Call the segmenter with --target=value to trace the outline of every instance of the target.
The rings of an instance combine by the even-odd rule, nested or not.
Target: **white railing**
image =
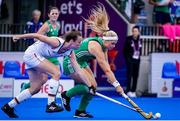
[[[141,37],[143,41],[142,50],[142,55],[145,56],[149,55],[150,53],[157,52],[180,52],[180,37],[176,37],[176,41],[175,39],[172,43],[167,37],[163,36],[162,28],[153,26],[143,26],[140,28],[141,32]],[[23,33],[25,25],[14,25],[4,24],[0,24],[0,51],[24,51],[29,45],[28,41],[18,41],[17,43],[13,43],[12,41],[12,37],[14,34],[18,34]]]

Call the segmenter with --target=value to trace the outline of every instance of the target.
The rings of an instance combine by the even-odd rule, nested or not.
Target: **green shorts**
[[[75,70],[72,65],[70,60],[69,57],[66,56],[63,60],[63,66],[64,74],[67,75],[71,74],[75,72]],[[85,61],[81,62],[83,61],[78,61],[79,64],[81,68],[85,68],[89,66],[87,62]]]
[[[60,64],[58,60],[58,58],[54,57],[50,57],[46,59],[55,65],[59,65]]]

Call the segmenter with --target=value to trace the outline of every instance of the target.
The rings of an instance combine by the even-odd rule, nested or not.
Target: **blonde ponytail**
[[[104,34],[103,33],[109,30],[108,23],[109,25],[109,17],[103,4],[99,3],[98,4],[98,5],[94,7],[96,8],[94,8],[90,10],[90,15],[88,19],[85,19],[85,21],[90,28],[94,31],[98,33]]]
[[[118,40],[118,36],[117,36],[116,32],[115,32],[111,30],[110,31],[108,26],[109,22],[109,17],[103,4],[99,3],[98,4],[96,7],[90,10],[90,15],[88,19],[85,19],[85,21],[87,24],[93,31],[103,35],[102,39],[106,41],[108,40],[112,40],[116,41]]]

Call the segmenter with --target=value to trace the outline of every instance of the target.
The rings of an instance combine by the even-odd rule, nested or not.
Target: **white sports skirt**
[[[37,53],[32,47],[29,47],[25,52],[24,57],[23,55],[23,60],[25,63],[25,69],[28,69],[33,68],[39,65],[41,61],[42,62],[45,58],[39,54],[38,55],[38,51]]]

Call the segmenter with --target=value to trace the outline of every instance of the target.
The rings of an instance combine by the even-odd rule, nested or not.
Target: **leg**
[[[14,113],[14,107],[18,104],[26,99],[30,98],[34,93],[35,95],[35,92],[39,92],[37,90],[41,88],[37,87],[37,86],[41,84],[40,75],[40,73],[34,70],[30,69],[29,71],[28,69],[28,73],[30,76],[30,80],[35,83],[37,84],[34,84],[33,83],[32,87],[31,89],[27,89],[23,91],[17,96],[7,104],[4,105],[1,109],[11,118],[15,118],[19,117]],[[33,87],[33,85],[35,85],[35,87]]]
[[[58,83],[54,83],[54,80],[53,82],[50,78],[49,83],[48,96],[48,105],[49,105],[53,102],[55,102],[56,95],[58,90],[56,92],[54,96],[54,93],[51,92],[51,89],[55,86],[57,85],[53,85]],[[59,70],[59,66],[56,66],[57,70]],[[46,76],[47,81],[48,80],[48,76]],[[59,79],[58,80],[59,82]],[[58,86],[59,88],[59,85]]]
[[[89,114],[88,114],[85,112],[86,108],[93,96],[90,94],[89,93],[89,89],[86,85],[82,84],[78,84],[80,85],[77,85],[66,92],[63,92],[62,95],[62,99],[64,106],[67,111],[70,111],[70,107],[69,102],[70,104],[70,98],[77,95],[83,95],[79,108],[76,112],[75,115],[75,117],[80,117],[80,113],[81,114],[83,113],[85,118],[89,118],[93,117]],[[91,75],[94,73],[89,73],[89,71],[92,71],[88,68],[84,69],[83,67],[84,74],[85,73],[89,80],[90,81],[95,84],[92,85],[97,85],[95,80],[93,76]],[[80,79],[76,72],[73,73],[69,76],[77,82],[82,83],[83,81],[82,79],[81,81],[81,77]],[[81,118],[83,117],[82,115]]]
[[[35,69],[39,71],[43,72],[41,75],[42,76],[41,81],[42,79],[45,83],[48,79],[48,75],[47,74],[50,74],[52,77],[53,78],[56,80],[60,80],[59,79],[60,74],[59,67],[56,66],[50,62],[45,59],[46,60],[41,61],[41,62]],[[30,87],[30,83],[27,83],[23,85],[22,90],[25,89],[29,88]],[[55,81],[56,83],[59,81]],[[44,73],[46,74],[42,74]],[[54,82],[53,80],[52,82]],[[49,68],[50,67],[52,68]]]
[[[14,112],[14,107],[21,102],[26,99],[30,98],[31,96],[39,91],[41,87],[44,83],[42,78],[41,73],[47,73],[51,74],[54,80],[59,78],[60,72],[58,72],[58,71],[54,65],[49,62],[45,59],[46,60],[40,61],[40,64],[34,68],[28,70],[29,78],[31,82],[31,84],[30,88],[23,91],[16,97],[11,101],[7,104],[4,105],[1,109],[10,117],[17,117],[17,116]]]
[[[126,60],[127,71],[126,76],[127,74],[127,85],[126,92],[132,91],[131,90],[131,84],[132,70],[132,63],[127,61]]]
[[[86,93],[90,91],[89,90],[84,84],[80,84],[76,85],[72,88],[66,92],[66,91],[61,94],[62,98],[62,101],[66,110],[68,111],[72,110],[70,108],[70,99],[75,96],[77,95],[81,95],[85,93],[86,91]],[[73,73],[69,75],[72,79],[73,79],[78,83],[83,83],[83,79],[82,81],[81,79],[76,72]]]
[[[91,101],[93,97],[92,94],[88,93],[85,93],[82,97],[78,110],[76,110],[75,115],[74,117],[79,118],[93,118],[93,116],[89,114],[85,111],[87,106],[88,106],[90,99]]]
[[[26,83],[22,83],[21,88],[21,92],[26,89],[30,88],[30,82]],[[43,74],[42,72],[43,80],[43,81],[47,81],[48,79],[48,75],[47,74]]]
[[[42,65],[40,64],[38,68],[41,68],[39,69],[44,72],[48,72],[48,74],[49,74],[53,77],[49,80],[48,93],[48,105],[46,107],[46,112],[52,113],[53,112],[58,112],[63,111],[63,108],[57,105],[55,102],[56,97],[59,86],[59,81],[60,73],[59,66],[57,66],[45,59],[42,64]],[[46,80],[44,81],[48,80],[48,76],[46,75],[44,75],[43,78],[43,80]],[[45,62],[47,66],[44,65]],[[49,68],[49,64],[50,66],[52,68]],[[43,69],[40,69],[42,68],[43,66]]]
[[[53,64],[47,60],[46,59],[42,61],[38,66],[38,67],[35,68],[38,70],[39,70],[44,73],[51,75],[52,78],[49,80],[49,83],[48,96],[51,96],[52,97],[51,102],[55,101],[55,97],[57,93],[59,85],[59,81],[60,73],[59,69]]]
[[[137,83],[139,72],[139,66],[140,62],[136,62],[138,63],[134,63],[133,66],[133,79],[132,92],[135,92],[136,90]]]

